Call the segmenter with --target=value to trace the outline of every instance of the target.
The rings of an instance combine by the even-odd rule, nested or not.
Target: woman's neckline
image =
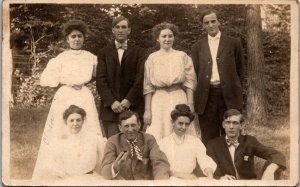
[[[79,55],[83,53],[83,50],[81,49],[73,49],[71,47],[69,51],[73,54],[78,55]]]
[[[179,145],[183,144],[185,139],[185,135],[181,136],[181,137],[177,135],[177,134],[173,132],[172,135],[172,137],[176,145]]]
[[[169,54],[174,52],[175,50],[172,48],[167,51],[163,49],[159,49],[159,52],[163,54]]]

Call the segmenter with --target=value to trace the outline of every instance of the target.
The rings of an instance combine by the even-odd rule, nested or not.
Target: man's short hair
[[[128,119],[134,115],[135,116],[136,116],[138,124],[140,124],[140,119],[138,113],[135,112],[130,110],[127,110],[121,113],[120,114],[118,119],[119,121],[120,126],[122,124],[120,123],[124,120]]]
[[[240,123],[243,123],[244,119],[244,118],[240,111],[236,109],[229,109],[226,111],[225,112],[223,116],[223,120],[224,120],[232,116],[240,116]]]
[[[128,19],[129,18],[127,18],[123,16],[117,16],[119,17],[115,17],[112,22],[112,28],[120,22],[124,20],[127,21],[129,29],[130,27],[130,23]]]
[[[203,11],[200,17],[201,24],[202,22],[203,24],[203,19],[205,16],[210,14],[215,13],[215,14],[217,17],[218,19],[218,11],[217,11],[214,9],[207,9]]]

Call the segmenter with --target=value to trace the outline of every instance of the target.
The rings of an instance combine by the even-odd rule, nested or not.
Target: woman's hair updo
[[[76,113],[80,115],[81,115],[81,116],[83,120],[86,116],[86,114],[85,110],[75,105],[70,105],[70,107],[65,110],[63,114],[63,119],[66,120],[68,119],[69,115]]]
[[[67,37],[72,31],[76,30],[80,31],[84,36],[87,32],[87,26],[83,21],[79,20],[72,20],[68,21],[68,22],[64,24],[63,29],[63,33],[64,37]]]
[[[179,33],[178,27],[175,25],[171,23],[164,22],[159,24],[158,24],[153,27],[152,31],[153,39],[156,40],[159,36],[160,32],[165,29],[170,29],[173,33],[174,37],[176,37]]]
[[[176,105],[174,110],[171,113],[171,117],[173,121],[176,121],[178,117],[183,116],[188,117],[190,120],[191,123],[193,121],[195,116],[194,115],[191,111],[189,106],[185,104],[179,104],[177,105]]]

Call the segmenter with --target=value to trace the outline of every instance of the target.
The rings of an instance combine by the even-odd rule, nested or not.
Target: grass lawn
[[[42,108],[26,109],[11,109],[10,112],[10,166],[10,174],[12,179],[31,179],[32,174],[36,160],[40,143],[46,120],[49,109],[49,107],[40,107]]]
[[[10,109],[10,139],[11,143],[10,151],[11,179],[31,179],[32,174],[34,167],[45,123],[49,109],[49,106],[36,109]],[[281,117],[275,119],[273,118],[268,125],[264,125],[259,124],[250,126],[247,127],[247,133],[256,136],[260,142],[266,145],[274,147],[280,151],[287,157],[288,169],[282,173],[281,179],[289,179],[289,152],[290,148],[289,135],[289,122],[288,118]],[[256,167],[259,168],[263,165],[263,159],[256,159],[257,161]]]

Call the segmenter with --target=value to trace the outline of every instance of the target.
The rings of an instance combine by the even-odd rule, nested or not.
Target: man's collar
[[[115,44],[127,44],[127,40],[124,41],[126,42],[120,43],[119,42],[115,40]]]
[[[221,34],[220,30],[217,35],[213,37],[209,35],[208,34],[208,39],[211,40],[213,40],[220,39],[221,35]]]
[[[225,140],[230,140],[228,136],[226,134],[225,136]],[[232,141],[238,140],[240,136],[240,133],[239,136],[234,140]]]
[[[126,138],[126,141],[129,143],[136,143],[138,138],[137,136],[133,141],[131,141]]]

